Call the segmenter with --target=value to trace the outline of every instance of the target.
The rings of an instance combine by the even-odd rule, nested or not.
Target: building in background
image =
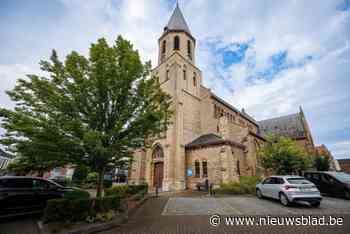
[[[341,171],[345,172],[350,174],[350,158],[346,158],[348,159],[339,159],[337,160],[339,164]]]
[[[315,147],[316,153],[316,155],[323,156],[327,158],[329,160],[330,164],[330,170],[335,171],[340,171],[341,169],[339,163],[333,156],[326,146],[323,144],[319,146],[317,146]]]
[[[301,107],[299,113],[288,115],[270,119],[259,121],[259,127],[260,133],[264,136],[271,134],[290,138],[294,140],[310,154],[315,154],[315,147],[311,132],[306,119],[303,111]]]
[[[0,170],[2,170],[6,169],[6,168],[9,164],[13,158],[10,154],[8,154],[4,151],[1,149],[0,150]]]

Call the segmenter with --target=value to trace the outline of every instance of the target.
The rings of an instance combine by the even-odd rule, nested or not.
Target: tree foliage
[[[67,55],[64,62],[60,61],[54,50],[49,61],[41,61],[41,68],[48,76],[28,75],[26,79],[19,79],[13,91],[7,92],[11,99],[16,102],[16,110],[0,109],[0,115],[3,119],[2,127],[7,130],[1,142],[24,159],[29,157],[36,156],[44,160],[52,162],[59,160],[60,163],[71,163],[77,165],[84,165],[99,173],[98,196],[101,195],[103,175],[107,167],[112,165],[123,157],[129,157],[134,149],[145,146],[146,140],[157,136],[165,131],[172,113],[170,109],[171,103],[170,96],[162,91],[156,77],[150,77],[151,62],[142,63],[138,53],[129,42],[119,36],[113,46],[109,46],[105,39],[99,39],[96,43],[91,45],[88,58],[73,51]]]
[[[40,155],[28,155],[23,157],[18,157],[11,161],[11,162],[7,167],[7,171],[9,172],[13,172],[17,175],[37,174],[39,176],[43,176],[45,172],[46,172],[56,167],[63,166],[66,164],[58,159],[53,161],[53,159],[51,158],[46,159]]]
[[[300,146],[298,146],[296,142],[289,138],[274,136],[271,135],[267,137],[267,141],[261,149],[259,153],[262,162],[262,166],[266,169],[273,171],[275,173],[280,175],[297,173],[299,171],[304,170],[310,167],[311,163],[311,159]]]
[[[317,155],[316,157],[315,155],[314,163],[314,167],[315,167],[317,171],[328,171],[330,168],[330,162],[328,158],[326,157],[321,155]]]

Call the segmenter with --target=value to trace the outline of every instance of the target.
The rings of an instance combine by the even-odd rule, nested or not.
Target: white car
[[[290,203],[302,201],[308,202],[311,206],[316,207],[320,206],[321,201],[322,197],[319,191],[315,185],[311,182],[307,180],[303,177],[297,176],[271,176],[256,185],[256,194],[258,198],[268,197],[280,200],[283,205],[288,206]]]

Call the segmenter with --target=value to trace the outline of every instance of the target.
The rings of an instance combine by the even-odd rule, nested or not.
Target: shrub
[[[90,174],[89,172],[86,179],[87,183],[91,183],[96,184],[97,182],[98,177],[98,173],[96,172],[91,172]]]
[[[91,214],[91,200],[89,199],[76,199],[78,200],[73,200],[69,201],[70,218],[69,216],[67,220],[67,221],[72,222],[76,222],[84,220]]]
[[[144,185],[117,185],[113,186],[110,188],[105,190],[106,197],[107,196],[113,195],[118,196],[121,198],[125,198],[125,197],[141,193],[143,197],[147,193],[148,189],[148,185],[146,184],[142,184]]]
[[[44,212],[44,222],[67,222],[71,215],[70,206],[70,201],[66,199],[52,199],[47,202],[47,205]]]
[[[100,199],[94,199],[94,211],[96,211],[98,213],[102,213],[107,212],[110,210],[118,210],[120,206],[120,198],[116,196],[106,196]]]
[[[261,180],[261,178],[256,176],[241,176],[239,182],[234,182],[221,184],[219,189],[214,189],[214,193],[221,194],[255,194],[255,187],[257,183]]]
[[[112,180],[104,180],[103,184],[104,182],[104,188],[108,188],[112,187],[112,182],[113,184]]]
[[[124,198],[128,196],[129,189],[128,187],[130,186],[126,185],[114,185],[116,186],[112,186],[112,187],[105,190],[105,195],[108,196],[117,196],[121,198]]]
[[[74,191],[70,191],[65,193],[63,198],[67,199],[68,200],[86,199],[90,198],[90,196],[89,192],[82,190],[72,190]]]
[[[253,185],[254,186],[262,180],[262,178],[258,176],[241,176],[240,179],[240,183],[243,184]]]
[[[115,196],[111,196],[100,199],[77,199],[69,200],[64,198],[58,199],[49,200],[46,208],[44,212],[44,217],[43,219],[45,223],[54,222],[63,222],[67,223],[83,221],[94,221],[97,214],[103,214],[107,213],[111,211],[115,211],[120,210],[120,198]]]
[[[147,193],[148,189],[148,185],[147,184],[144,184],[140,185],[129,185],[128,188],[128,193],[129,195],[133,195],[141,193],[143,196]]]

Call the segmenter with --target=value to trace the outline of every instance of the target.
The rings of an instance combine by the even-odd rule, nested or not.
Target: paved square
[[[234,196],[230,197],[220,197],[216,198],[206,197],[170,197],[163,210],[162,215],[209,215],[213,214],[228,215],[282,215],[305,214],[350,214],[350,201],[334,198],[324,198],[319,208],[312,208],[307,205],[294,205],[290,207],[285,207],[277,201],[264,199],[258,199],[252,196]]]

